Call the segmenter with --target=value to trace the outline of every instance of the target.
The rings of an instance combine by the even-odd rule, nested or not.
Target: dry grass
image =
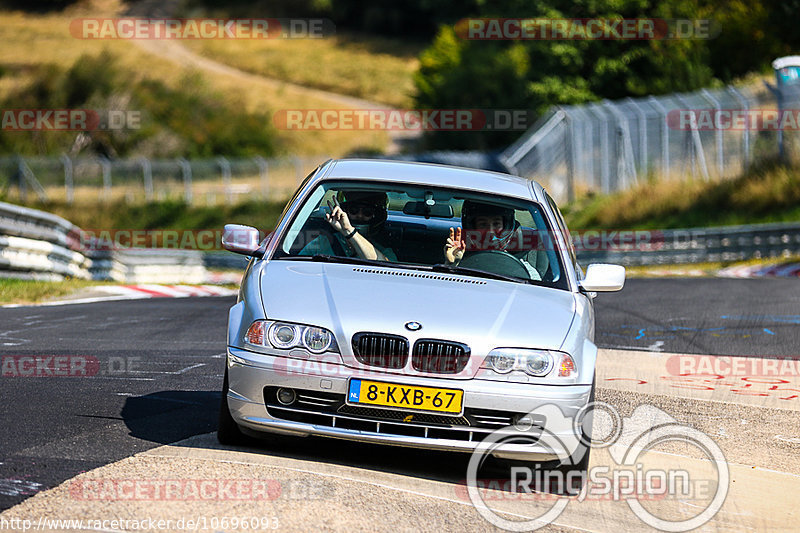
[[[362,98],[398,107],[408,107],[412,104],[413,81],[412,77],[418,66],[416,57],[420,50],[420,46],[410,45],[397,40],[343,36],[339,35],[322,39],[224,40],[188,40],[184,46],[202,55],[245,71],[306,86]]]
[[[587,195],[565,207],[564,211],[571,228],[657,229],[715,226],[800,220],[800,165],[780,165],[773,161],[768,161],[754,167],[746,174],[733,179],[709,181],[670,179],[640,184],[626,191],[610,195]]]
[[[4,74],[0,79],[0,98],[30,82],[34,68],[42,64],[53,63],[63,66],[70,66],[83,54],[97,55],[105,48],[117,57],[121,68],[136,75],[140,79],[157,79],[174,88],[179,86],[191,69],[149,53],[132,41],[76,39],[70,35],[69,24],[75,17],[98,16],[112,16],[120,10],[118,3],[110,2],[99,7],[94,6],[88,13],[86,9],[69,9],[63,13],[40,15],[17,12],[0,12],[0,39],[4,43],[0,50],[0,68]],[[240,77],[217,74],[212,76],[205,74],[202,79],[222,99],[247,111],[274,111],[285,108],[338,108],[343,107],[327,99],[268,83],[244,83]],[[382,150],[387,145],[388,137],[385,132],[355,131],[278,131],[279,141],[285,152],[300,154],[328,154],[338,157],[358,150]]]
[[[40,302],[53,299],[70,294],[82,288],[104,284],[103,282],[74,279],[68,279],[61,281],[40,281],[9,279],[0,279],[0,304],[27,304]]]

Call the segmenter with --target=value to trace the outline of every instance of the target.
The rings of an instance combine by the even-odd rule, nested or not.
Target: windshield
[[[371,264],[449,272],[568,289],[563,267],[542,208],[535,202],[453,189],[395,184],[348,181],[322,182],[309,196],[292,221],[279,244],[272,259],[283,259]]]

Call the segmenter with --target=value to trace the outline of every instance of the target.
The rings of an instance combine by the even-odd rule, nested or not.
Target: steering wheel
[[[531,279],[528,271],[520,259],[507,252],[498,250],[485,250],[465,254],[459,265],[465,267],[488,271],[493,273],[525,279]]]

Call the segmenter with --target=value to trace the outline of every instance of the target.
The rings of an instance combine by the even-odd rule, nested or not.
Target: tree
[[[708,50],[703,40],[466,40],[454,27],[442,26],[432,45],[421,54],[419,72],[415,80],[417,91],[416,102],[422,108],[485,107],[499,109],[531,109],[540,114],[553,105],[576,104],[606,98],[618,98],[696,89],[712,83],[712,72],[708,65]],[[502,2],[481,5],[477,17],[572,19],[696,19],[699,12],[697,4],[689,0],[637,0],[623,3],[615,0],[543,0],[527,1],[507,0]],[[504,146],[520,132],[483,131],[477,134],[454,132],[434,132],[427,136],[428,145],[439,148],[483,148]]]

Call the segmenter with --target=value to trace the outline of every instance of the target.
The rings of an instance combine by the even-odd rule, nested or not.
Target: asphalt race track
[[[800,287],[797,280],[785,278],[757,279],[630,279],[620,293],[601,294],[596,300],[597,320],[597,343],[600,347],[686,353],[725,355],[800,355]]]
[[[158,299],[46,307],[0,309],[0,356],[68,356],[80,375],[69,377],[14,377],[15,366],[3,366],[0,445],[0,511],[78,474],[162,445],[215,430],[224,359],[227,311],[234,301],[232,297],[192,299]],[[800,291],[795,279],[664,279],[660,280],[629,280],[622,292],[597,297],[597,342],[602,348],[751,356],[774,354],[796,355],[800,346]],[[453,481],[463,478],[467,459],[398,449],[387,455],[384,448],[327,440],[324,457],[319,456],[316,439],[274,448],[273,456],[317,460],[330,463],[353,464],[353,447],[358,447],[358,467],[433,480]]]
[[[2,377],[2,402],[0,409],[4,429],[0,434],[0,507],[7,508],[42,488],[50,487],[83,471],[124,458],[142,450],[215,429],[224,360],[227,310],[236,301],[230,297],[210,298],[156,299],[0,310],[2,356],[27,355],[88,357],[91,364],[97,360],[97,372],[89,377]]]

